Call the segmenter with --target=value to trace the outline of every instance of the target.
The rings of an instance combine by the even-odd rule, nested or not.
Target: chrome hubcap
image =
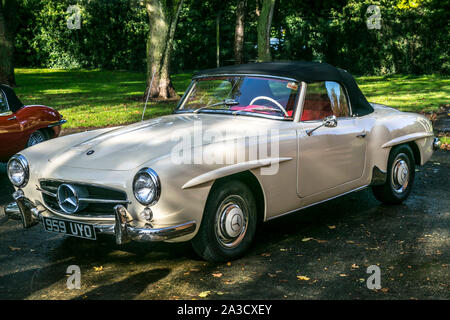
[[[407,187],[409,182],[410,174],[409,168],[406,159],[407,156],[403,154],[399,154],[395,160],[393,164],[392,174],[391,178],[393,187],[397,193],[401,193],[405,191]]]
[[[237,195],[233,195],[226,198],[220,205],[216,215],[215,231],[218,242],[226,248],[233,248],[239,245],[243,239],[246,233],[248,224],[248,211],[244,199]]]

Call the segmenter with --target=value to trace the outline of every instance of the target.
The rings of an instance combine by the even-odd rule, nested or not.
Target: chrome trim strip
[[[49,124],[48,127],[49,128],[50,128],[63,125],[63,124],[67,123],[67,120],[63,119],[60,120],[60,121],[53,123]]]
[[[418,132],[410,134],[409,134],[398,137],[391,140],[382,145],[381,147],[384,148],[392,147],[399,144],[408,142],[421,139],[427,138],[433,136],[433,132]]]
[[[260,113],[241,111],[240,112],[235,114],[236,111],[223,110],[209,109],[204,109],[197,113],[198,114],[209,114],[207,113],[214,114],[231,115],[235,116],[238,115],[247,116],[270,119],[284,121],[292,121],[293,119],[292,117],[286,118],[286,117],[270,115]],[[177,110],[173,113],[178,114],[194,114],[194,110],[188,109],[186,110]]]
[[[307,208],[335,199],[353,192],[360,191],[367,188],[370,185],[364,185],[364,186],[356,188],[347,192],[343,193],[333,197],[310,204],[304,207],[302,207],[286,212],[276,216],[271,217],[266,219],[266,221],[269,221],[295,212],[300,211]]]
[[[305,99],[306,95],[307,87],[307,83],[303,81],[301,83],[301,89],[297,105],[296,114],[295,112],[294,122],[298,123],[299,121],[300,123],[301,116],[303,109]]]
[[[82,202],[94,203],[109,204],[122,204],[120,203],[127,204],[131,204],[131,201],[125,200],[117,200],[103,199],[85,198],[79,198],[79,201]]]
[[[57,198],[57,194],[53,193],[50,192],[40,188],[41,187],[36,186],[36,190],[41,192],[47,195],[52,197]]]

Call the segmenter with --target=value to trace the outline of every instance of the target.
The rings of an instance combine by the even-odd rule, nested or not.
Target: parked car
[[[66,121],[57,111],[47,106],[35,105],[24,106],[11,87],[0,84],[0,162],[5,162],[14,154],[28,147],[59,136],[62,126]]]
[[[260,222],[264,222],[367,187],[372,188],[376,198],[383,202],[397,204],[405,200],[412,190],[416,166],[423,165],[431,156],[436,143],[430,121],[420,114],[402,112],[385,106],[367,102],[350,73],[327,64],[304,62],[281,62],[231,66],[208,70],[196,74],[173,114],[118,128],[108,128],[66,136],[26,149],[8,162],[8,175],[16,190],[13,195],[19,207],[24,227],[28,228],[42,221],[47,231],[94,240],[97,234],[114,234],[118,245],[129,241],[191,241],[196,252],[206,260],[226,261],[240,257],[251,245]]]

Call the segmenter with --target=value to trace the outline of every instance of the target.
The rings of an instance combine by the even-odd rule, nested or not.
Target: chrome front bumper
[[[163,241],[173,239],[193,233],[196,229],[196,221],[190,221],[179,225],[159,228],[155,228],[151,225],[133,221],[132,216],[123,205],[118,205],[114,208],[115,214],[115,224],[98,224],[92,223],[97,233],[114,235],[116,239],[116,243],[120,245],[132,241],[146,242]],[[41,210],[28,199],[24,197],[22,193],[16,191],[13,195],[15,201],[5,207],[5,212],[8,217],[12,219],[21,220],[24,228],[30,228],[42,221],[44,216],[48,217],[52,217],[48,210]],[[77,222],[77,220],[72,221]]]
[[[433,148],[435,151],[440,149],[441,146],[441,142],[439,138],[435,137],[433,140]]]

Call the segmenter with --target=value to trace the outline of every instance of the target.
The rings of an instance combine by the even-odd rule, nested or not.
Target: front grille
[[[109,216],[114,215],[114,207],[119,204],[123,204],[126,208],[128,204],[126,193],[122,191],[103,187],[80,183],[64,182],[52,180],[40,180],[40,189],[46,206],[54,211],[64,214],[68,214],[60,208],[56,195],[58,188],[61,184],[68,184],[76,188],[82,188],[87,191],[88,195],[84,197],[87,206],[81,210],[73,214],[75,216]]]

